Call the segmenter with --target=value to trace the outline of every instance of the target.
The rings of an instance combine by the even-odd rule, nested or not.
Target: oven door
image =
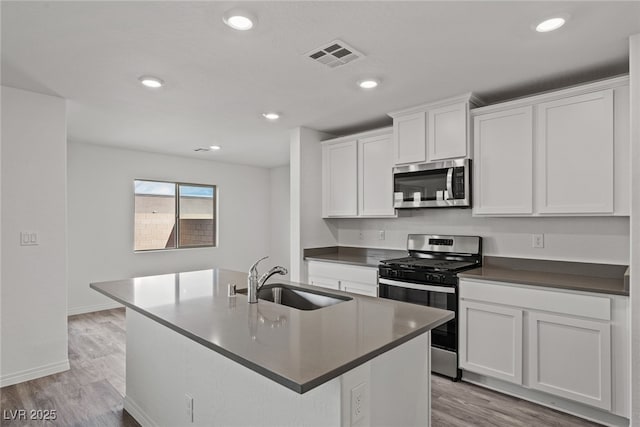
[[[456,317],[448,322],[432,330],[431,335],[432,346],[457,353],[457,295],[455,287],[435,284],[420,284],[380,278],[379,281],[379,297],[389,299],[453,311]]]

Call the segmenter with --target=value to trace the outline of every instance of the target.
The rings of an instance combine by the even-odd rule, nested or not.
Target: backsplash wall
[[[470,209],[422,209],[399,211],[399,218],[371,219],[330,219],[338,224],[338,241],[340,246],[353,246],[396,249],[406,249],[407,234],[414,233],[439,234],[478,235],[483,237],[483,251],[484,255],[511,257],[621,264],[629,264],[629,217],[573,217],[495,218],[473,217]],[[544,234],[544,248],[532,248],[532,234]],[[384,240],[379,239],[380,230],[385,232]]]

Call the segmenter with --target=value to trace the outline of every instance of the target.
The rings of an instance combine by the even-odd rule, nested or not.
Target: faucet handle
[[[251,272],[255,271],[257,275],[257,265],[262,261],[270,257],[266,256],[264,257],[259,259],[250,267],[249,271]]]

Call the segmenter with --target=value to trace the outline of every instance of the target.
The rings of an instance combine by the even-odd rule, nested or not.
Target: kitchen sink
[[[315,310],[353,299],[345,296],[326,293],[314,290],[276,283],[263,286],[258,292],[259,299],[283,305],[301,310]],[[238,289],[238,293],[246,294],[248,289]]]

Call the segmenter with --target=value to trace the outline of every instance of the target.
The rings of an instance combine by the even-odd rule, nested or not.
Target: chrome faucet
[[[249,269],[248,284],[248,303],[257,303],[258,301],[257,296],[258,292],[269,278],[273,275],[276,274],[286,275],[288,272],[286,268],[279,266],[275,266],[258,278],[258,274],[257,265],[263,260],[268,258],[268,255],[256,261]]]

